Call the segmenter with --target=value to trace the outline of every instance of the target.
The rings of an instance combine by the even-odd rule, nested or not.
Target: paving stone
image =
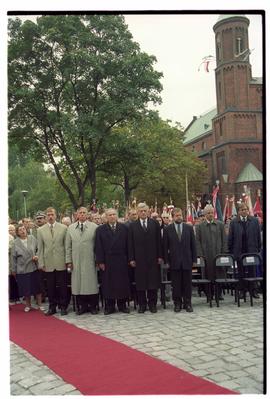
[[[222,373],[218,373],[216,374],[211,374],[211,376],[209,376],[210,379],[216,382],[220,382],[229,380],[231,379],[229,375]]]
[[[251,308],[248,304],[239,308],[233,304],[233,298],[226,293],[224,303],[218,308],[210,308],[198,297],[193,297],[194,314],[189,314],[185,312],[175,315],[173,311],[173,304],[169,303],[165,311],[159,306],[157,314],[153,315],[148,312],[140,316],[133,309],[130,315],[115,314],[110,317],[106,317],[101,313],[96,316],[85,315],[83,319],[70,312],[65,321],[95,333],[118,341],[163,360],[175,366],[211,381],[225,375],[225,380],[216,383],[240,393],[263,393],[263,309],[261,305]],[[19,386],[12,379],[22,375],[21,368],[35,364],[41,368],[37,371],[33,371],[32,375],[43,378],[43,383],[57,381],[57,376],[40,362],[29,355],[19,347],[11,344],[11,386],[23,394],[28,391]],[[62,386],[69,385],[59,378],[60,385],[50,388],[50,394],[55,395],[58,389],[62,390],[61,395],[74,395],[79,394],[75,387],[62,388]],[[41,389],[41,393],[37,389],[35,394],[46,394]],[[33,395],[29,387],[28,393]],[[23,378],[32,378],[27,375]],[[58,313],[57,318],[61,318]],[[18,364],[14,364],[17,360]]]
[[[74,391],[74,386],[73,386],[69,384],[63,384],[55,388],[49,390],[48,393],[50,395],[63,395],[68,394],[69,396],[69,392],[70,392]]]
[[[59,386],[64,386],[63,381],[59,380],[56,380],[52,381],[48,381],[37,384],[29,388],[29,389],[33,394],[37,395],[41,392],[44,392],[44,394],[48,394],[49,391]]]

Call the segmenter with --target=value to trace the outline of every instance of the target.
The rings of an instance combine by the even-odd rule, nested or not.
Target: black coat
[[[242,245],[243,227],[240,217],[236,217],[231,221],[229,229],[228,242],[228,247],[229,251],[237,261],[243,253]],[[246,253],[259,253],[261,249],[261,235],[260,226],[257,218],[248,215],[246,225]]]
[[[102,292],[105,299],[121,299],[128,298],[130,293],[129,286],[128,267],[128,228],[123,224],[117,223],[115,232],[114,233],[108,223],[100,226],[96,229],[96,236],[95,247],[96,263],[105,263],[105,271],[101,271]]]
[[[197,258],[196,249],[195,237],[193,227],[183,223],[181,238],[180,242],[175,228],[174,222],[168,226],[168,227],[164,229],[163,237],[164,255],[164,261],[169,264],[172,270],[188,270],[192,269],[192,264],[196,262]]]
[[[154,289],[158,289],[160,285],[160,266],[157,259],[162,257],[160,226],[157,221],[147,218],[147,231],[144,231],[139,220],[136,221],[130,224],[128,231],[129,231],[129,261],[136,260],[135,275],[136,289],[139,290]]]

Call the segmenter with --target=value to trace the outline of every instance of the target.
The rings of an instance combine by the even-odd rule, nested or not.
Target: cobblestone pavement
[[[78,316],[70,310],[66,317],[56,316],[76,326],[115,340],[162,360],[191,373],[243,394],[258,394],[263,393],[263,381],[264,377],[263,360],[263,308],[262,299],[254,299],[254,306],[250,307],[249,302],[241,302],[240,309],[235,305],[232,296],[226,294],[218,309],[214,304],[212,309],[206,303],[205,298],[193,297],[193,303],[194,313],[189,313],[182,311],[177,314],[173,312],[173,306],[170,302],[165,310],[159,306],[157,314],[146,313],[140,315],[131,307],[131,314],[116,313],[105,317],[101,311],[98,315],[87,314]],[[79,391],[73,386],[68,384],[50,370],[46,366],[13,343],[11,343],[11,395],[80,395]]]

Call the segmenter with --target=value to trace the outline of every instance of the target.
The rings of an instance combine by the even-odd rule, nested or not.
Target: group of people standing
[[[129,313],[128,301],[131,296],[131,286],[135,287],[139,307],[137,312],[144,313],[148,308],[151,313],[157,313],[158,290],[160,286],[161,268],[165,263],[169,265],[172,287],[172,296],[175,312],[179,312],[183,309],[192,313],[192,268],[196,267],[197,257],[203,256],[206,260],[206,277],[212,280],[216,277],[214,263],[215,255],[230,252],[239,264],[239,273],[241,273],[240,257],[242,253],[261,251],[261,232],[257,218],[248,215],[248,207],[244,204],[240,205],[238,216],[231,221],[228,236],[225,232],[224,224],[214,219],[214,208],[208,204],[204,210],[204,220],[194,227],[183,222],[182,209],[173,208],[171,215],[162,215],[164,221],[160,224],[149,212],[149,207],[144,203],[139,203],[136,209],[131,209],[129,213],[129,221],[119,223],[116,209],[111,208],[106,210],[106,221],[100,225],[88,220],[88,210],[81,206],[77,211],[77,221],[67,226],[56,221],[56,212],[54,208],[48,208],[44,215],[44,224],[38,227],[36,237],[27,233],[25,226],[19,224],[16,229],[17,238],[11,242],[10,249],[11,273],[16,276],[21,296],[25,297],[25,312],[31,309],[31,296],[36,295],[38,306],[44,311],[41,300],[42,282],[45,276],[49,306],[46,315],[50,316],[57,312],[57,305],[61,310],[61,315],[66,315],[69,301],[68,288],[68,273],[71,273],[71,293],[76,296],[78,307],[77,314],[80,315],[89,311],[93,314],[97,314],[100,286],[105,303],[104,314],[108,315],[116,311],[116,306],[120,312]],[[99,270],[100,282],[98,277]]]

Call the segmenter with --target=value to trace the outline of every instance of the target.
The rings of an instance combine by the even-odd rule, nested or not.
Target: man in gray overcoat
[[[207,205],[204,209],[204,213],[205,219],[202,223],[198,224],[196,230],[196,239],[197,255],[198,257],[203,256],[206,260],[206,277],[212,281],[216,278],[224,278],[224,269],[218,270],[218,276],[215,270],[215,259],[216,255],[227,252],[227,240],[224,227],[224,223],[218,220],[214,220],[214,209],[212,205]],[[219,299],[223,299],[221,295]]]
[[[97,224],[87,221],[88,212],[85,207],[80,207],[77,212],[77,221],[69,226],[68,229],[66,239],[66,261],[67,267],[71,269],[71,286],[72,294],[77,296],[77,302],[79,305],[79,309],[76,313],[80,315],[87,312],[89,307],[92,314],[97,314],[98,296],[99,288],[98,290],[97,272],[94,255],[94,247]]]

